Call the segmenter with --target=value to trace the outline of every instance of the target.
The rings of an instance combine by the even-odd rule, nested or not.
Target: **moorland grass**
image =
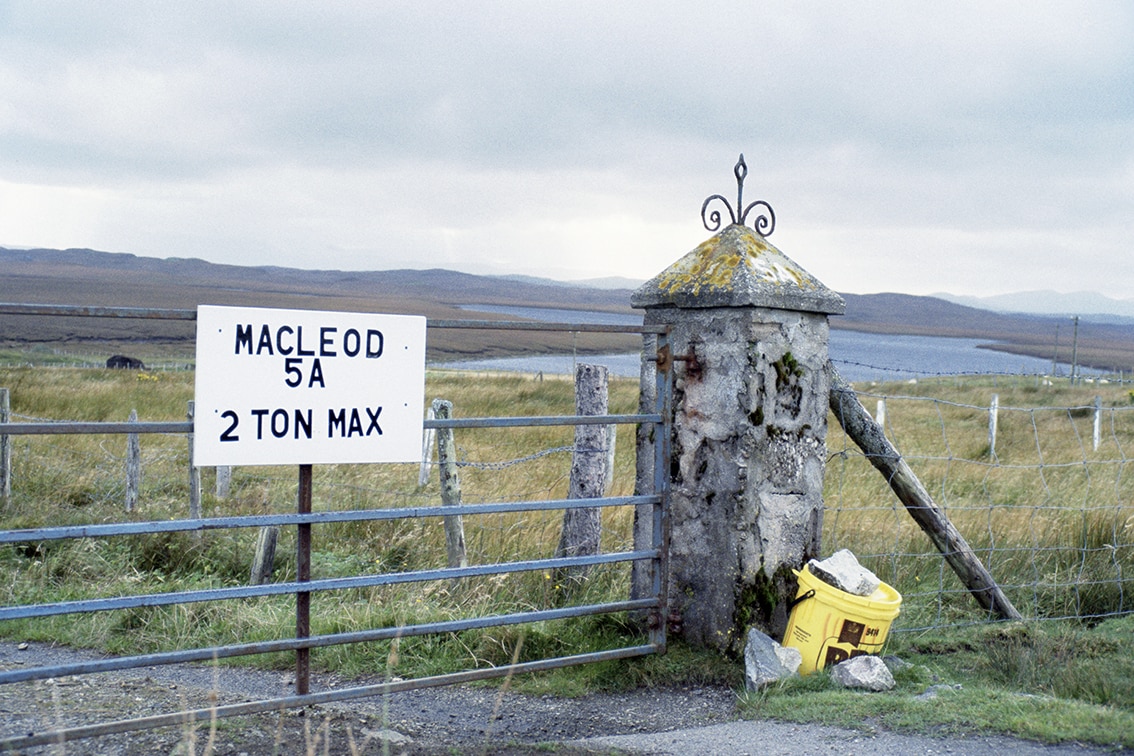
[[[848,547],[905,596],[888,648],[915,663],[892,695],[868,696],[834,690],[823,673],[744,698],[749,714],[850,724],[868,719],[896,729],[993,729],[1051,741],[1068,738],[1132,746],[1134,628],[1129,613],[1134,563],[1134,493],[1126,465],[1134,434],[1129,392],[1119,385],[1044,386],[1038,380],[969,378],[861,388],[864,404],[887,395],[887,432],[1026,617],[1059,619],[1020,625],[990,624],[874,470],[830,419],[824,552]],[[239,585],[247,583],[255,531],[225,530],[21,544],[0,548],[0,602],[9,605]],[[13,438],[13,495],[3,508],[3,528],[187,517],[188,451],[183,436],[144,436],[141,502],[131,515],[123,511],[125,438],[112,436],[17,436]],[[597,568],[572,594],[552,574],[537,572],[316,594],[312,602],[312,633],[321,634],[625,598],[630,580],[626,566]],[[406,678],[641,642],[640,628],[626,617],[608,616],[319,649],[312,654],[314,665],[351,676],[391,671]],[[294,633],[294,598],[281,597],[10,621],[0,626],[4,638],[50,641],[126,653],[275,639]],[[192,397],[192,373],[3,367],[0,386],[9,388],[15,419],[124,420],[134,408],[142,420],[181,420]],[[565,497],[570,465],[571,428],[458,430],[462,496],[466,502]],[[316,578],[440,567],[447,561],[443,529],[436,519],[316,526],[311,567]],[[736,662],[675,644],[668,655],[559,671],[516,681],[525,689],[572,693],[637,684],[741,684]],[[574,394],[569,380],[429,371],[426,397],[452,400],[456,417],[571,413]],[[418,465],[327,465],[314,468],[315,510],[437,505],[437,478],[418,488]],[[526,513],[465,518],[470,563],[550,557],[558,541],[561,512]],[[229,497],[204,496],[205,516],[295,511],[296,471],[292,468],[237,468]],[[619,428],[612,495],[631,494],[634,476],[633,429]],[[612,508],[602,515],[605,549],[629,547],[633,512]],[[611,379],[610,412],[631,413],[637,406],[637,381]],[[294,579],[295,534],[282,530],[273,580]],[[1092,405],[1097,394],[1110,412],[1099,450],[1091,448]],[[987,407],[992,392],[1000,396],[1001,418],[995,453],[989,448]],[[926,706],[915,696],[941,682],[963,685]],[[238,663],[287,668],[294,660],[285,654],[245,658]]]

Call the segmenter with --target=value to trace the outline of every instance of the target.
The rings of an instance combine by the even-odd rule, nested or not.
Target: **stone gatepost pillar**
[[[775,224],[770,206],[758,201],[742,211],[744,156],[736,166],[739,218],[637,290],[631,300],[634,307],[646,309],[645,323],[669,325],[675,376],[673,455],[671,461],[669,607],[671,628],[692,644],[737,651],[752,624],[779,639],[787,625],[787,607],[798,585],[792,571],[819,554],[823,511],[822,495],[828,401],[828,315],[845,311],[843,300],[765,240]],[[763,234],[743,225],[749,210],[758,205],[766,209],[754,224]],[[720,227],[719,211],[705,221],[710,231]]]

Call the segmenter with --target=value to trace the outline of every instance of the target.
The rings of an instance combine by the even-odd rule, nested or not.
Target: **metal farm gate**
[[[656,370],[643,371],[654,383],[642,386],[642,396],[652,399],[652,410],[638,414],[575,416],[486,417],[425,420],[426,430],[622,424],[647,429],[652,442],[640,447],[653,457],[637,464],[652,475],[639,476],[637,495],[602,498],[513,501],[440,506],[311,511],[312,466],[299,465],[296,513],[146,521],[129,521],[0,531],[0,546],[73,539],[107,539],[121,536],[277,526],[296,529],[296,579],[292,581],[140,595],[122,595],[49,603],[0,606],[0,621],[287,595],[296,596],[295,637],[102,659],[55,666],[25,667],[0,671],[0,687],[47,679],[161,665],[207,662],[247,655],[294,652],[296,665],[295,695],[33,733],[0,740],[0,751],[10,751],[133,730],[190,724],[221,717],[241,716],[601,661],[664,653],[666,645],[667,478],[671,415],[672,379],[666,333],[663,327],[492,321],[446,320],[428,322],[428,329],[478,329],[555,331],[577,333],[641,333],[646,350],[656,351]],[[639,518],[648,516],[650,540],[632,549],[589,556],[553,557],[435,569],[386,572],[322,579],[311,579],[312,531],[320,525],[571,509],[586,507],[634,508]],[[534,571],[551,571],[634,561],[648,576],[648,594],[639,598],[411,625],[372,627],[325,635],[310,635],[310,597],[316,593],[420,582],[450,581]],[[311,649],[605,614],[632,612],[647,619],[648,641],[642,644],[364,686],[310,691],[309,654]],[[174,434],[192,437],[193,422],[4,422],[0,436],[63,434]],[[0,314],[196,320],[195,310],[0,304]]]

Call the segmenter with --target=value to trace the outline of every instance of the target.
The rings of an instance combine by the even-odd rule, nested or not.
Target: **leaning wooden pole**
[[[915,521],[928,536],[973,596],[982,607],[1004,619],[1022,619],[1021,615],[1005,595],[964,539],[930,495],[900,454],[887,439],[883,431],[859,401],[853,389],[829,362],[830,379],[829,402],[832,412],[849,437],[857,444],[874,467],[880,471]]]

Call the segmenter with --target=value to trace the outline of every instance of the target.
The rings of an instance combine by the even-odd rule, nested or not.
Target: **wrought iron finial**
[[[755,218],[753,227],[761,236],[766,237],[772,234],[775,224],[774,211],[766,201],[757,200],[744,207],[743,200],[743,184],[748,170],[742,153],[734,169],[738,189],[737,194],[736,212],[723,195],[713,194],[704,201],[701,212],[703,222],[707,230],[714,232],[720,229],[722,220],[721,212],[715,209],[706,215],[709,204],[714,200],[720,200],[728,212],[733,224],[745,224],[749,212],[759,205],[762,209]]]

